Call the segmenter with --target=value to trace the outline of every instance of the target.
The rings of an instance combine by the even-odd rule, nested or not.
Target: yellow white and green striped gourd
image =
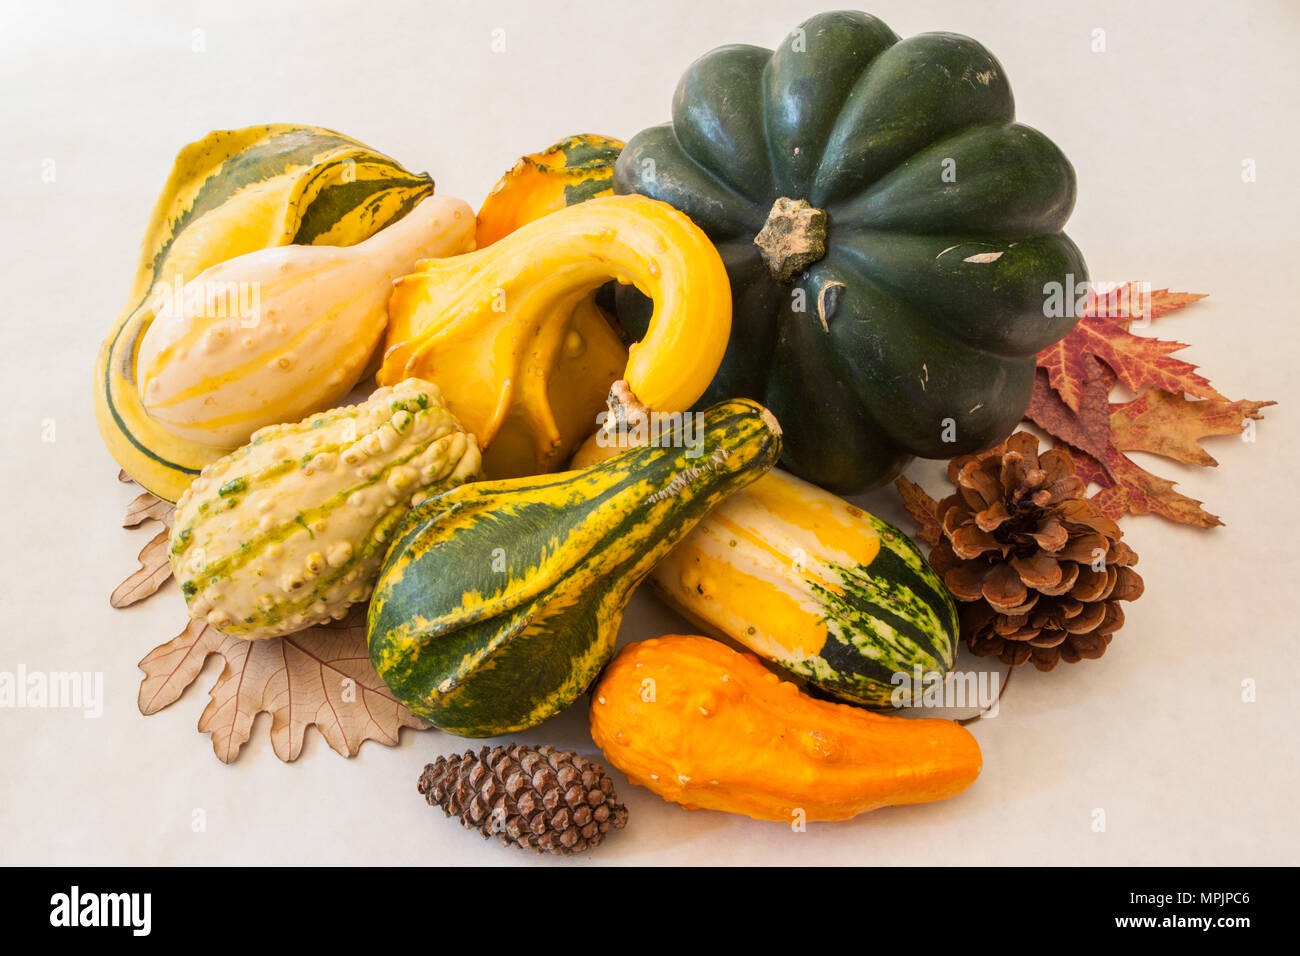
[[[436,386],[410,378],[393,387],[379,389],[364,403],[316,414],[299,423],[270,426],[255,433],[250,443],[204,468],[177,503],[171,539],[171,563],[191,615],[227,634],[252,639],[278,636],[344,616],[351,605],[367,599],[392,535],[413,503],[477,477],[481,461],[476,442],[446,410]]]
[[[202,467],[230,450],[178,438],[147,415],[141,403],[136,378],[137,349],[152,317],[150,306],[160,289],[177,288],[212,265],[255,250],[294,243],[345,246],[360,242],[402,217],[435,189],[430,176],[410,172],[393,160],[352,139],[329,130],[295,125],[267,125],[211,133],[181,150],[150,218],[126,306],[106,336],[95,361],[94,402],[99,430],[111,454],[126,473],[160,498],[175,502]]]

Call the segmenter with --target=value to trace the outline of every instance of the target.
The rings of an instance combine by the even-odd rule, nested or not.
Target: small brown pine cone
[[[1052,670],[1061,659],[1071,663],[1100,657],[1125,620],[1119,602],[1136,600],[1143,592],[1143,581],[1133,568],[1137,554],[1122,541],[1120,528],[1085,497],[1086,483],[1075,475],[1074,463],[1066,450],[1056,448],[1039,455],[1037,438],[1021,431],[1007,439],[1000,453],[964,456],[949,463],[949,476],[958,490],[937,505],[944,537],[929,558],[959,603],[962,637],[978,656],[994,655],[1013,667],[1029,662],[1042,671]]]
[[[440,757],[420,774],[418,789],[430,805],[441,807],[447,817],[457,816],[466,828],[476,829],[486,838],[496,834],[505,845],[564,855],[580,852],[600,844],[608,830],[624,827],[628,810],[618,801],[611,780],[604,768],[572,751],[560,751],[550,745],[536,748],[516,744]]]

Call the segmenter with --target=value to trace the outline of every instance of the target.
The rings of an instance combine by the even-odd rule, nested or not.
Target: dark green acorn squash
[[[830,489],[851,493],[887,481],[912,456],[949,458],[993,445],[1013,430],[1029,403],[1037,352],[1066,335],[1076,319],[1046,315],[1047,285],[1087,280],[1079,249],[1061,231],[1075,203],[1075,173],[1063,153],[1042,133],[1014,122],[1013,98],[1002,67],[983,46],[964,36],[933,32],[901,40],[880,20],[858,12],[830,12],[805,21],[776,51],[745,45],[722,46],[691,64],[677,87],[671,122],[634,136],[615,165],[615,191],[643,193],[684,210],[715,242],[731,276],[733,330],[726,358],[700,405],[743,395],[771,408],[784,427],[787,469]],[[620,320],[634,340],[644,335],[649,312],[632,288],[619,289]]]

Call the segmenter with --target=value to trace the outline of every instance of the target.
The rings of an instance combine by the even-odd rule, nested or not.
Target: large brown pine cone
[[[1086,487],[1065,449],[1054,449],[1039,455],[1037,438],[1020,431],[1007,440],[1000,453],[965,456],[949,463],[949,476],[959,490],[937,505],[944,537],[929,558],[960,605],[962,636],[977,655],[998,655],[1003,662],[1015,666],[1030,662],[1041,671],[1051,670],[1061,660],[1099,659],[1125,619],[1118,602],[1136,600],[1143,592],[1142,578],[1130,567],[1138,562],[1136,553],[1120,540],[1123,532],[1085,497]]]
[[[466,828],[478,830],[486,838],[496,833],[506,845],[564,855],[579,852],[598,845],[610,829],[624,827],[628,810],[617,801],[612,782],[604,768],[572,751],[559,751],[551,745],[536,748],[518,744],[441,757],[424,768],[417,787],[430,805],[440,806],[448,817],[457,816]]]

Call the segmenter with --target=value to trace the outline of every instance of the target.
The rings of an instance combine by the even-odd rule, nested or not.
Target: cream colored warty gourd
[[[363,403],[315,414],[301,422],[270,426],[257,432],[250,443],[207,466],[177,502],[170,541],[171,565],[192,616],[225,633],[251,640],[279,636],[344,616],[351,605],[367,599],[392,536],[414,503],[478,477],[481,461],[475,438],[464,431],[444,405],[436,385],[410,378],[392,388],[379,388]]]
[[[136,362],[142,402],[150,417],[181,438],[223,448],[241,445],[261,426],[296,421],[337,404],[361,378],[384,333],[393,280],[412,271],[417,260],[462,254],[474,249],[475,215],[463,200],[434,196],[424,200],[402,219],[358,245],[347,247],[289,245],[250,252],[209,268],[170,295],[159,295],[156,315],[143,338]]]

